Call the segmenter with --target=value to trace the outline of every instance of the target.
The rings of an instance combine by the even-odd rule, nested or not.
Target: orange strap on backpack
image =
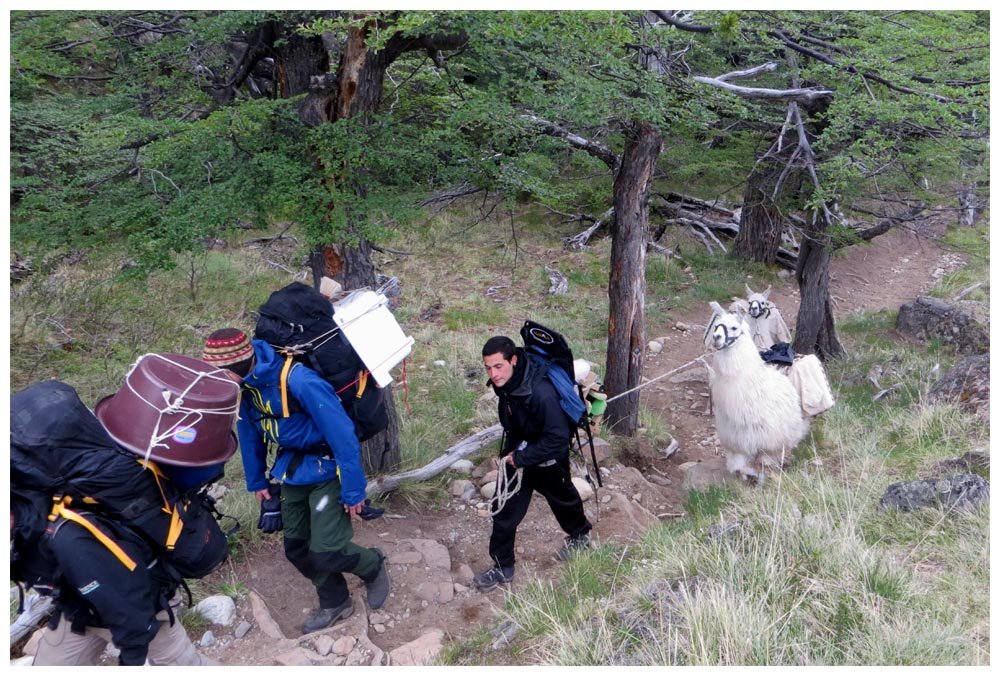
[[[78,524],[87,530],[110,551],[111,551],[130,572],[135,570],[137,564],[117,543],[105,534],[95,525],[80,514],[70,509],[71,498],[67,496],[53,497],[54,504],[48,519],[54,522],[60,517]]]

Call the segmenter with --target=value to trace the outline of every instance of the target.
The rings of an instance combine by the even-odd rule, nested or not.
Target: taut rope
[[[704,354],[676,368],[637,386],[611,397],[606,400],[609,403],[615,400],[645,387],[655,382],[684,369],[698,362],[704,362]]]

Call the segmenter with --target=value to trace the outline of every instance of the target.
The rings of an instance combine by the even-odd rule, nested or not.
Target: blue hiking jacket
[[[335,478],[339,467],[343,503],[350,506],[363,502],[366,496],[367,481],[361,464],[361,451],[354,427],[333,387],[312,369],[300,364],[291,369],[287,382],[288,392],[303,409],[284,419],[279,379],[286,360],[264,341],[252,340],[257,364],[244,380],[237,429],[248,491],[253,492],[267,488],[267,440],[276,443],[279,449],[270,474],[276,479],[290,485],[307,485],[325,482]],[[300,453],[304,449],[314,449],[325,442],[333,452],[333,458],[315,453]],[[297,455],[302,460],[289,475],[288,466]],[[264,417],[254,405],[259,407],[277,417]]]

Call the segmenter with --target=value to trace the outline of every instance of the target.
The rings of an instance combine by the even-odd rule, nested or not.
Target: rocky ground
[[[384,608],[374,613],[365,609],[363,585],[355,578],[349,579],[355,600],[354,616],[330,629],[302,637],[300,627],[316,604],[315,592],[283,557],[280,537],[272,536],[262,551],[240,564],[230,564],[224,576],[241,580],[249,592],[238,600],[230,624],[210,626],[211,638],[202,637],[202,652],[225,665],[313,665],[421,664],[433,659],[447,641],[471,636],[484,625],[494,624],[504,603],[504,590],[482,594],[471,587],[472,574],[490,566],[487,550],[490,522],[483,497],[469,501],[457,496],[441,508],[424,510],[390,501],[385,517],[357,525],[356,543],[380,547],[387,553],[394,591]],[[682,503],[688,486],[724,479],[724,466],[708,409],[708,389],[703,366],[695,365],[658,380],[643,390],[643,405],[667,412],[676,448],[644,448],[627,457],[605,461],[604,487],[585,503],[598,541],[624,544],[656,521],[684,518]],[[857,310],[894,309],[925,291],[941,276],[964,264],[960,257],[939,247],[933,240],[904,230],[877,238],[870,246],[852,248],[832,262],[831,288],[839,317]],[[537,496],[518,532],[518,566],[512,594],[530,580],[555,578],[561,565],[553,556],[563,537],[545,502]],[[648,335],[663,344],[663,349],[646,357],[647,378],[656,379],[702,354],[702,333],[711,311],[706,307],[672,317],[667,325],[646,327]],[[787,278],[770,294],[793,332],[799,297],[793,281]],[[928,223],[926,235],[940,233],[940,228]],[[455,471],[453,479],[477,479]],[[753,289],[767,285],[748,280]]]

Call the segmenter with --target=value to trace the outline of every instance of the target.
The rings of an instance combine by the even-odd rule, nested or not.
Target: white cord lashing
[[[239,395],[234,406],[220,409],[193,409],[184,407],[184,397],[204,379],[215,380],[238,389],[238,385],[223,371],[207,372],[196,370],[157,354],[147,354],[139,358],[126,375],[125,383],[135,396],[155,410],[158,414],[155,427],[150,437],[143,459],[144,466],[148,462],[154,448],[170,448],[163,441],[175,435],[180,430],[196,427],[205,415],[218,415],[233,416],[239,411]],[[192,382],[171,400],[172,393],[168,388],[161,391],[162,402],[149,401],[133,387],[130,378],[143,359],[155,357],[194,375]],[[159,432],[164,416],[182,414],[182,418],[173,424],[165,432]]]

